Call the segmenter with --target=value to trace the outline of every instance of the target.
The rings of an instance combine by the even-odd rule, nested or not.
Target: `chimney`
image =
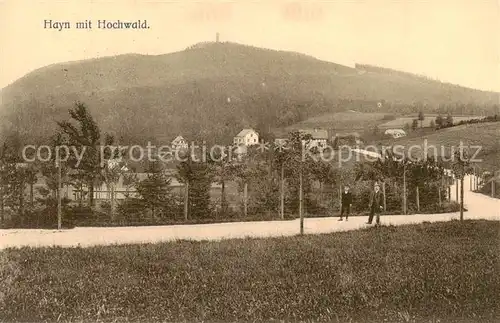
[[[216,41],[218,44],[219,40],[219,35],[220,37],[219,32],[217,32],[216,35]]]

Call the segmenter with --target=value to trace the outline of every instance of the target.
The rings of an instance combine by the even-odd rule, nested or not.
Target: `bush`
[[[147,207],[142,199],[129,197],[118,203],[117,208],[117,212],[120,217],[125,219],[136,220],[146,216],[147,212]]]

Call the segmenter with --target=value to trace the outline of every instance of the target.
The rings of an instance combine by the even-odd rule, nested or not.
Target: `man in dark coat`
[[[382,205],[383,199],[382,193],[380,192],[380,188],[378,184],[375,184],[374,190],[371,195],[370,198],[370,202],[369,206],[370,210],[370,215],[367,224],[372,224],[373,218],[375,214],[377,215],[376,220],[376,225],[380,224],[380,213],[383,207]]]
[[[348,218],[352,204],[352,194],[349,190],[349,186],[345,185],[343,193],[342,191],[341,200],[341,213],[339,221],[342,221],[344,213],[346,213],[346,221],[348,221]]]

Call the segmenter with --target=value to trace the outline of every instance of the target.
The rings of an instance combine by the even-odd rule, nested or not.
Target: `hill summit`
[[[228,142],[241,128],[252,127],[262,131],[271,127],[284,127],[317,115],[354,108],[358,110],[374,109],[380,100],[404,106],[422,102],[429,106],[469,103],[475,105],[496,104],[500,101],[498,93],[480,91],[381,69],[368,68],[364,65],[353,68],[321,60],[299,53],[265,49],[225,42],[198,43],[182,51],[161,55],[149,55],[129,54],[56,64],[37,69],[2,89],[0,107],[0,131],[4,134],[15,131],[26,139],[45,138],[53,133],[56,127],[55,121],[68,118],[68,110],[77,101],[83,102],[88,106],[103,130],[115,134],[124,141],[170,140],[180,133],[187,138]]]

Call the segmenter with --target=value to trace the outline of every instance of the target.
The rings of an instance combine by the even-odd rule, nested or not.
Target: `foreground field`
[[[500,318],[499,234],[500,222],[482,220],[413,225],[400,227],[386,226],[344,233],[280,238],[228,240],[217,242],[196,242],[184,241],[155,244],[78,248],[26,248],[5,250],[0,255],[0,321],[82,321],[225,321],[284,320],[288,321],[383,322],[448,322],[495,321]]]

